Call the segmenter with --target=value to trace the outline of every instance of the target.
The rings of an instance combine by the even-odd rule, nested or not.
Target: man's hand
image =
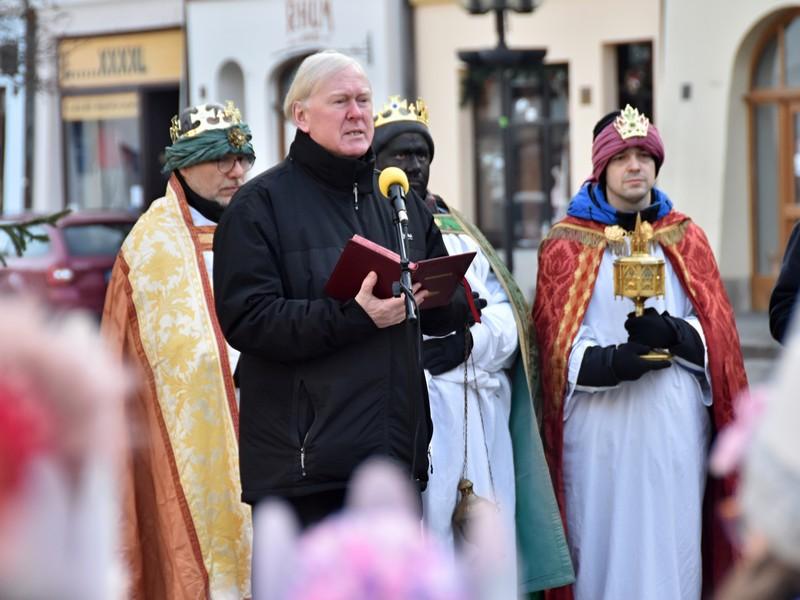
[[[478,292],[472,291],[471,295],[472,295],[471,303],[474,305],[477,312],[477,316],[479,319],[482,313],[482,309],[486,307],[488,303],[487,300],[481,297]],[[467,326],[473,326],[476,322],[476,318],[471,309],[470,312],[467,316]]]
[[[649,353],[651,348],[645,345],[630,341],[616,347],[612,357],[611,364],[614,373],[620,381],[633,381],[640,378],[649,371],[658,370],[670,367],[672,363],[668,360],[650,360],[641,358],[641,355]]]
[[[405,298],[404,294],[397,298],[380,299],[373,295],[373,290],[377,280],[376,272],[370,272],[363,281],[355,300],[368,315],[379,329],[385,328],[401,323],[406,319]],[[412,288],[417,305],[421,306],[428,294],[427,290],[421,289],[421,285],[417,283]]]
[[[469,329],[465,328],[445,337],[428,339],[423,342],[423,367],[433,375],[437,375],[449,371],[464,362],[465,358],[469,356],[473,346],[473,341]]]
[[[587,348],[584,354],[577,381],[579,386],[594,388],[604,388],[616,386],[623,381],[635,381],[649,371],[667,368],[671,366],[671,362],[667,360],[648,360],[640,357],[650,351],[650,347],[634,342],[628,342],[617,346],[613,345],[604,347],[594,346]]]
[[[630,312],[624,326],[629,333],[629,341],[645,345],[654,348],[666,348],[672,353],[700,367],[705,367],[705,348],[702,339],[697,331],[685,320],[671,316],[666,310],[660,314],[654,308],[647,308],[641,317],[637,317]]]
[[[639,318],[633,312],[628,314],[628,317],[624,325],[629,334],[629,341],[655,348],[670,348],[678,342],[677,327],[672,323],[672,319],[666,311],[660,315],[654,308],[647,308]]]

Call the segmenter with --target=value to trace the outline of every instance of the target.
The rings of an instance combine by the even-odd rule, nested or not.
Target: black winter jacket
[[[299,130],[287,159],[244,185],[224,212],[214,237],[214,284],[216,308],[223,333],[231,345],[242,352],[238,365],[240,388],[240,465],[244,501],[254,504],[267,495],[296,496],[345,487],[353,469],[369,455],[387,455],[411,467],[422,487],[427,479],[427,451],[432,429],[424,377],[416,355],[418,329],[407,323],[379,330],[354,299],[342,303],[326,296],[323,288],[344,246],[354,233],[398,251],[391,204],[373,191],[375,157],[371,151],[359,160],[335,157]],[[407,198],[410,231],[409,258],[415,260],[447,254],[441,236],[423,202],[412,194]],[[444,335],[465,322],[468,309],[464,292],[459,290],[449,306],[422,311],[420,322],[424,333]]]
[[[797,301],[800,284],[800,223],[796,223],[792,230],[786,248],[781,269],[769,301],[769,324],[771,333],[774,339],[783,344],[787,328],[791,322]]]

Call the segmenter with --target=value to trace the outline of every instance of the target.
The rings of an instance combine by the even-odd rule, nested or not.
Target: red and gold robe
[[[214,226],[195,225],[180,185],[173,174],[164,197],[155,201],[127,236],[114,267],[104,309],[102,331],[112,348],[138,370],[140,381],[137,393],[130,401],[126,410],[132,445],[126,465],[123,495],[123,550],[130,573],[132,599],[240,599],[250,596],[251,515],[249,507],[242,503],[238,461],[238,411],[228,349],[216,318],[206,256],[211,250]]]
[[[539,340],[544,393],[543,416],[543,440],[562,516],[565,521],[565,512],[562,463],[563,439],[563,407],[567,384],[568,363],[572,346],[592,295],[600,263],[609,241],[605,238],[603,224],[568,216],[553,228],[539,249],[539,266],[536,296],[532,316]],[[681,213],[673,211],[653,224],[656,242],[660,244],[691,301],[702,327],[706,342],[713,400],[712,421],[715,431],[727,424],[733,417],[732,400],[747,384],[733,310],[725,293],[712,251],[702,230]],[[733,560],[733,550],[727,541],[715,512],[718,501],[732,492],[733,480],[708,480],[704,502],[703,546],[704,588],[709,589],[718,583]],[[553,598],[571,598],[571,588],[560,588],[549,595]]]

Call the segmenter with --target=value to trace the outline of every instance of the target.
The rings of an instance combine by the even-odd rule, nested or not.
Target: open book
[[[372,293],[377,297],[384,299],[392,296],[392,284],[400,279],[400,255],[359,235],[354,235],[347,243],[324,289],[329,296],[342,301],[356,297],[363,280],[371,270],[377,273],[378,280]],[[421,306],[426,309],[437,307],[448,303],[474,257],[475,251],[408,263],[413,283],[419,282],[430,294]]]

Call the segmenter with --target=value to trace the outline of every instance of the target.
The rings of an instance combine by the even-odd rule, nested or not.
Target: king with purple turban
[[[708,446],[716,431],[732,418],[731,398],[747,385],[733,311],[723,287],[714,256],[703,231],[689,217],[673,209],[672,201],[654,183],[666,157],[660,133],[647,117],[629,106],[603,117],[595,126],[592,152],[593,172],[571,201],[566,218],[555,224],[539,249],[538,279],[532,318],[539,339],[543,388],[543,439],[576,573],[575,585],[550,592],[550,598],[605,599],[696,600],[711,593],[734,556],[716,516],[716,502],[732,489],[733,481],[708,478],[706,467]],[[618,255],[627,255],[637,214],[650,234],[649,253],[664,262],[664,295],[648,299],[643,315],[637,317],[629,300],[614,298],[614,262]]]

